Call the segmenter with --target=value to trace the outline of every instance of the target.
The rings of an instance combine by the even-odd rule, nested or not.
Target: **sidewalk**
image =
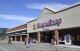
[[[80,46],[74,45],[65,45],[62,44],[58,45],[53,45],[56,47],[68,48],[80,48]]]
[[[40,47],[51,48],[55,47],[62,48],[80,48],[80,46],[74,45],[63,45],[65,44],[54,45],[52,46],[51,44],[47,43],[40,43],[39,45],[36,43],[31,43],[31,46]],[[24,42],[16,41],[12,41],[13,43],[17,43],[25,45],[24,44]]]
[[[80,46],[70,45],[60,45],[62,44],[58,45],[54,45],[52,46],[51,44],[47,43],[40,43],[38,46],[37,42],[35,45],[35,43],[31,43],[31,44],[30,48],[27,48],[25,44],[23,43],[25,42],[16,41],[12,41],[12,45],[16,47],[25,48],[23,49],[34,51],[80,51]],[[5,44],[6,43],[8,42],[6,41],[0,41]]]

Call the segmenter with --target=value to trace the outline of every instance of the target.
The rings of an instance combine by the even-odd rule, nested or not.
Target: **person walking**
[[[55,37],[53,36],[51,40],[52,45],[54,45]]]
[[[8,42],[8,44],[12,44],[11,41],[11,37],[9,37]]]
[[[46,35],[45,38],[46,43],[47,43],[48,37]]]
[[[30,39],[28,39],[27,42],[27,48],[31,47],[30,46]]]
[[[51,40],[51,44],[54,45],[54,39],[52,38]]]
[[[26,46],[27,39],[25,37],[25,44]]]

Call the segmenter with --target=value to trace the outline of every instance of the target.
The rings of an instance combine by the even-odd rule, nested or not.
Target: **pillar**
[[[15,42],[17,39],[15,35],[15,37]]]
[[[40,32],[38,32],[37,35],[38,44],[40,44]]]
[[[56,45],[59,45],[59,33],[57,29],[54,30],[55,37]]]
[[[27,41],[29,38],[29,35],[28,33],[26,39],[27,37]]]
[[[20,41],[22,41],[22,36],[20,34]]]
[[[11,41],[13,41],[12,35],[11,37]]]

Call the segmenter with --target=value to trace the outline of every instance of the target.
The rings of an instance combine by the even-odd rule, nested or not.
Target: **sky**
[[[0,27],[7,28],[12,28],[23,24],[27,23],[27,22],[32,20],[38,18],[38,17],[44,8],[46,6],[47,6],[53,9],[53,10],[57,10],[56,11],[69,6],[78,2],[80,2],[80,0],[0,0]]]

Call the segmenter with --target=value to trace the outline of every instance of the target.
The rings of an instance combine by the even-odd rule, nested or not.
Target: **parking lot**
[[[25,44],[23,43],[25,42],[12,42],[12,44],[7,44],[7,41],[5,41],[1,40],[0,43],[0,51],[80,51],[80,48],[76,48],[72,47],[74,48],[69,47],[65,47],[57,46],[52,46],[49,44],[44,44],[44,43],[39,45],[37,44],[31,44],[30,48],[27,48]]]

